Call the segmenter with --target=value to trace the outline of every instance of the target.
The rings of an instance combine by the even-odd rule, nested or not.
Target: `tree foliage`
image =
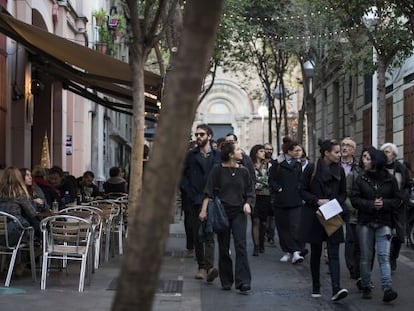
[[[330,0],[330,4],[336,7],[336,13],[343,25],[355,26],[359,26],[361,30],[359,33],[353,32],[350,37],[350,41],[353,45],[353,47],[359,49],[358,40],[368,44],[365,46],[374,48],[375,54],[371,61],[365,60],[365,68],[374,68],[378,73],[378,94],[377,98],[378,106],[378,111],[373,111],[373,113],[378,113],[378,136],[377,141],[372,141],[373,145],[381,144],[385,142],[385,122],[386,118],[385,105],[386,96],[385,92],[386,82],[386,71],[393,66],[399,66],[413,51],[412,39],[407,29],[406,20],[393,1],[381,0],[352,0],[344,2],[337,0]]]

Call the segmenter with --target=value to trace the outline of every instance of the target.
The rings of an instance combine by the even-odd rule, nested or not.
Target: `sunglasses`
[[[195,133],[195,135],[194,133],[195,137],[203,137],[207,134],[205,133]]]

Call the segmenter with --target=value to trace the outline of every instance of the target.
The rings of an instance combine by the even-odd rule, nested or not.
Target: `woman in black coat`
[[[302,167],[300,159],[302,148],[297,142],[293,141],[289,137],[284,137],[282,148],[283,154],[273,161],[269,173],[269,184],[271,189],[272,201],[272,206],[274,209],[275,220],[278,233],[280,246],[284,254],[280,261],[285,262],[291,261],[294,264],[301,263],[304,259],[301,253],[303,246],[300,241],[298,235],[300,222],[300,218],[302,206],[302,199],[300,193],[300,183],[302,172]]]
[[[304,206],[302,210],[301,221],[300,236],[303,242],[308,242],[311,246],[311,260],[310,264],[311,268],[313,286],[312,297],[320,297],[320,262],[323,241],[327,241],[330,274],[333,294],[331,300],[336,301],[344,298],[348,295],[348,291],[340,286],[339,244],[344,242],[344,235],[342,227],[328,237],[324,229],[316,217],[316,212],[320,206],[335,198],[341,204],[346,200],[346,182],[344,170],[340,165],[340,144],[332,140],[327,140],[319,143],[320,147],[320,158],[316,164],[311,164],[307,166],[303,174],[301,191],[302,197],[305,202]]]

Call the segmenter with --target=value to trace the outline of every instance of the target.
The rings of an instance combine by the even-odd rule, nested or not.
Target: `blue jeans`
[[[358,224],[357,227],[357,232],[359,237],[361,254],[360,263],[360,269],[362,285],[364,287],[369,287],[371,280],[371,263],[373,255],[374,243],[375,245],[380,271],[382,288],[384,291],[392,288],[391,272],[389,260],[390,247],[391,243],[391,228],[385,225],[376,228],[371,226]]]

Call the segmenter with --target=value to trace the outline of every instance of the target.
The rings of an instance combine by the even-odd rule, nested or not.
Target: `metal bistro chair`
[[[120,255],[124,254],[123,253],[123,237],[127,238],[128,233],[127,229],[128,209],[128,196],[127,194],[121,197],[120,197],[115,200],[116,203],[120,204],[120,217],[118,226],[118,230],[120,234],[118,234],[120,247],[119,250]]]
[[[30,256],[31,265],[31,269],[33,281],[37,281],[36,280],[34,245],[34,231],[33,227],[24,227],[19,220],[19,219],[12,215],[2,211],[0,211],[0,239],[5,241],[0,244],[0,255],[7,255],[11,255],[11,257],[5,282],[5,287],[9,287],[15,263],[18,251],[21,250],[29,250]],[[13,241],[9,241],[9,237],[8,226],[12,221],[21,229],[21,233],[16,243],[10,243]],[[1,263],[1,271],[3,270],[5,257],[3,256]],[[29,239],[27,242],[22,240],[27,235]]]
[[[91,221],[80,217],[62,214],[52,216],[41,220],[41,229],[43,233],[43,256],[42,265],[41,290],[45,290],[49,259],[58,259],[63,261],[72,260],[81,261],[80,277],[79,282],[79,292],[83,292],[86,270],[87,258],[89,253],[90,245],[92,238],[92,225]]]
[[[85,206],[76,206],[68,207],[59,211],[59,214],[66,214],[83,218],[90,220],[92,225],[92,233],[93,231],[92,238],[93,238],[92,242],[94,250],[94,269],[99,269],[100,251],[101,239],[103,228],[103,215],[102,210],[96,207],[90,206]]]
[[[109,254],[111,241],[114,237],[115,234],[118,233],[118,241],[121,241],[119,244],[119,254],[122,255],[122,234],[119,229],[119,224],[121,217],[121,207],[119,203],[114,200],[98,200],[90,202],[91,206],[99,208],[103,214],[103,223],[104,221],[103,229],[103,233],[105,236],[105,261],[109,261]]]

